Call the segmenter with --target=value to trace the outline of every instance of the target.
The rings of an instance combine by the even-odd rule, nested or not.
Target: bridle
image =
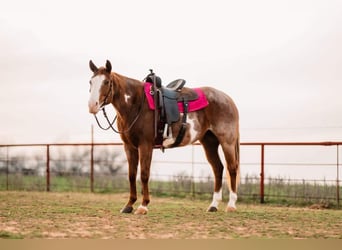
[[[135,118],[127,129],[123,131],[120,131],[113,127],[114,124],[117,119],[117,113],[114,117],[112,123],[109,119],[105,110],[105,105],[106,105],[112,102],[108,102],[107,104],[107,100],[110,94],[113,99],[113,85],[114,85],[113,81],[110,81],[109,84],[110,84],[110,88],[107,93],[103,102],[103,103],[100,108],[103,112],[103,114],[105,118],[108,123],[108,127],[106,127],[106,128],[101,125],[95,113],[94,115],[95,119],[99,127],[103,130],[109,130],[110,128],[116,133],[121,134],[129,132],[138,119],[142,111],[143,106],[145,98],[145,94],[143,94],[142,102],[138,112],[135,116]]]
[[[113,99],[113,92],[112,94],[113,89],[113,85],[112,81],[109,81],[110,87],[107,93],[103,102],[103,103],[100,108],[101,108],[110,103],[111,102],[107,103],[107,100],[109,96],[109,93],[112,97]]]

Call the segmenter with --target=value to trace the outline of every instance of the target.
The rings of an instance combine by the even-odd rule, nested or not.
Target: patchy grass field
[[[165,238],[178,239],[215,239],[248,238],[327,238],[342,239],[342,210],[320,210],[305,208],[277,207],[264,205],[249,205],[238,203],[238,211],[234,213],[224,213],[225,204],[221,203],[221,210],[216,213],[209,213],[205,212],[210,201],[152,197],[148,215],[139,216],[132,214],[120,214],[119,211],[127,200],[127,194],[57,193],[33,192],[13,192],[1,191],[0,196],[0,238],[90,238],[95,239],[99,238],[122,239],[133,238],[161,239]]]

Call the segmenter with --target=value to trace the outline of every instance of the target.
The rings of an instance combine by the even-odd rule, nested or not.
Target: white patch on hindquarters
[[[237,194],[235,192],[231,191],[230,190],[229,201],[227,206],[227,210],[236,210],[236,208]]]
[[[197,138],[198,134],[198,131],[195,130],[195,120],[197,119],[190,118],[190,113],[189,115],[188,122],[189,126],[190,140],[189,144],[190,144],[194,143]]]
[[[212,204],[211,202],[210,207],[213,207],[218,208],[219,202],[222,201],[222,188],[218,191],[220,192],[214,192],[213,197]]]
[[[128,105],[128,99],[132,98],[130,97],[132,96],[126,94],[124,95],[125,99],[125,101]]]
[[[196,118],[191,118],[191,113],[189,113],[189,115],[187,119],[187,124],[189,128],[188,133],[189,131],[190,136],[190,140],[189,140],[188,144],[190,144],[194,143],[197,139],[198,133],[195,129],[195,124]],[[163,147],[167,148],[174,144],[176,136],[174,137],[173,136],[171,127],[168,128],[170,130],[168,131],[167,129],[167,126],[164,130],[164,136]],[[182,119],[183,113],[181,113],[181,118],[179,119]],[[167,137],[167,131],[169,135]]]

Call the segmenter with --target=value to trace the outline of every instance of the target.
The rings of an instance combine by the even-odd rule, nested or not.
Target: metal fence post
[[[47,147],[46,150],[46,191],[49,192],[50,190],[50,145],[48,144],[45,146]]]
[[[93,125],[91,127],[91,145],[90,162],[90,191],[93,192],[94,192],[94,146]]]
[[[336,178],[336,192],[337,206],[339,209],[340,205],[340,195],[339,178],[339,144],[335,145],[337,146],[337,164],[336,168],[337,166],[336,173],[337,177]]]
[[[92,143],[91,147],[90,168],[90,191],[93,192],[94,192],[94,146]]]
[[[6,158],[6,189],[8,192],[9,188],[9,147],[7,147]]]
[[[191,188],[192,190],[192,195],[194,198],[196,194],[195,187],[195,174],[194,170],[195,168],[194,163],[195,159],[194,152],[194,147],[192,144],[192,165],[191,163],[192,167],[192,178],[191,176],[192,184]]]
[[[261,165],[260,182],[260,203],[264,203],[264,146],[266,145],[262,144],[261,145]]]

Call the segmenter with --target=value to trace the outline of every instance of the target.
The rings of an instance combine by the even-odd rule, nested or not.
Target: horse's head
[[[110,103],[111,101],[113,89],[113,84],[111,80],[111,71],[112,67],[110,61],[107,60],[105,67],[98,68],[90,59],[89,64],[90,70],[94,73],[90,81],[90,95],[88,103],[89,111],[90,113],[95,114],[105,105]]]

